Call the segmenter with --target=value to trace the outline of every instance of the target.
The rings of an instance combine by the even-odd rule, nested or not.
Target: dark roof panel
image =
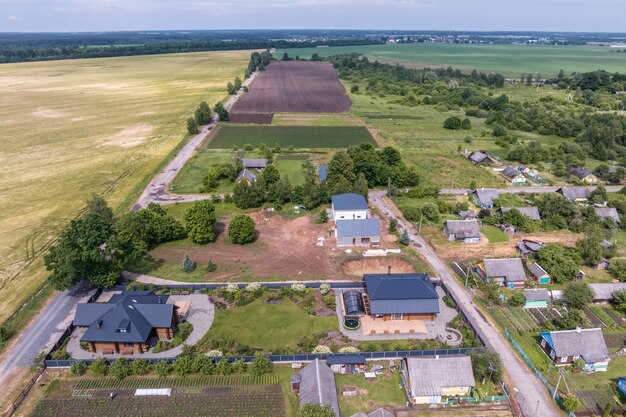
[[[364,210],[368,209],[368,205],[366,200],[362,195],[353,193],[342,194],[336,195],[332,197],[332,205],[334,210]]]

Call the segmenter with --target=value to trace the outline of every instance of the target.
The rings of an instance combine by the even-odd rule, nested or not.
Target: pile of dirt
[[[353,258],[344,261],[341,267],[343,273],[347,275],[360,276],[369,273],[376,273],[380,274],[389,272],[389,268],[391,268],[391,273],[412,273],[416,272],[414,266],[406,260],[397,256],[388,256],[384,257]]]

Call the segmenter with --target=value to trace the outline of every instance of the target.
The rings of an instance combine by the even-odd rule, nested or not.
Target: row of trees
[[[46,267],[51,273],[50,280],[57,289],[65,289],[85,279],[100,287],[111,287],[117,283],[125,266],[145,260],[148,255],[148,250],[158,244],[183,238],[187,236],[196,243],[205,244],[215,239],[214,225],[216,220],[214,206],[208,201],[198,201],[184,214],[184,225],[170,215],[159,205],[152,203],[145,209],[128,213],[116,220],[106,202],[101,196],[94,195],[88,200],[85,212],[71,222],[62,232],[58,240],[50,249],[44,260]]]

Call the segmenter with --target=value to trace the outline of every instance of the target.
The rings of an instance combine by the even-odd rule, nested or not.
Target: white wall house
[[[332,215],[334,220],[347,220],[364,219],[368,218],[368,206],[367,202],[361,194],[348,193],[346,194],[340,194],[332,197]]]

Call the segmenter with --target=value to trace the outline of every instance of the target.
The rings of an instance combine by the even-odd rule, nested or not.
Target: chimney
[[[388,274],[392,274],[391,273],[392,266],[390,265],[388,265]]]
[[[103,323],[102,320],[99,320],[97,323],[97,328],[101,328]]]
[[[580,333],[582,329],[581,328],[579,325],[577,328],[576,326],[576,332],[579,333]]]

